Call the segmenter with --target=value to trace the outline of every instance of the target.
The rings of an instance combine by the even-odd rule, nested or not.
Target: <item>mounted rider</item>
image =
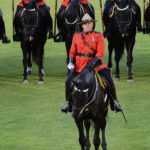
[[[0,41],[2,38],[2,43],[10,43],[10,39],[6,36],[5,26],[4,21],[2,16],[2,12],[0,9]]]
[[[37,8],[41,14],[43,18],[44,17],[47,21],[47,23],[49,34],[49,38],[52,38],[53,36],[53,24],[52,19],[50,15],[50,8],[46,5],[45,0],[20,0],[19,4],[17,6],[16,12],[15,14],[14,23],[16,34],[14,35],[13,36],[14,41],[18,41],[22,40],[20,38],[20,30],[19,32],[20,28],[20,13],[24,7],[24,4],[28,4],[30,2],[35,2],[37,6]]]
[[[69,105],[61,109],[61,111],[66,113],[71,110],[71,98],[70,94],[71,92],[70,88],[70,84],[73,78],[77,76],[86,66],[97,71],[100,76],[102,76],[106,78],[106,79],[109,83],[110,88],[109,90],[111,94],[110,99],[111,106],[112,110],[116,110],[117,112],[122,111],[122,109],[119,104],[117,99],[115,87],[112,79],[110,71],[107,67],[102,61],[104,55],[105,45],[104,41],[103,34],[93,31],[93,28],[95,20],[94,20],[86,13],[83,17],[81,23],[80,21],[81,26],[82,24],[83,32],[77,33],[75,33],[73,37],[72,44],[70,51],[68,68],[69,70],[68,76],[66,82],[66,99],[69,103]]]
[[[109,36],[110,32],[109,34],[109,28],[112,28],[109,26],[111,26],[109,22],[109,20],[110,12],[113,7],[118,0],[106,0],[104,7],[103,16],[103,21],[107,29],[104,33],[105,36]],[[137,28],[137,29],[140,33],[142,31],[141,18],[141,11],[139,6],[136,2],[135,0],[126,0],[126,1],[129,5],[135,12],[135,17]]]
[[[66,10],[66,9],[69,4],[71,0],[63,0],[61,5],[56,16],[57,20],[57,25],[59,32],[56,36],[59,36],[58,41],[64,41],[63,32],[62,33],[63,27],[63,25],[62,24]],[[79,1],[80,5],[81,3],[84,9],[89,11],[89,13],[92,17],[93,18],[94,18],[94,14],[91,9],[89,5],[88,0],[76,0]]]

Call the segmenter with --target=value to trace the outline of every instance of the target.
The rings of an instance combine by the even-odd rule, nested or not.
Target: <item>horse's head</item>
[[[66,11],[64,19],[65,19],[64,21],[66,29],[69,34],[67,35],[68,37],[69,40],[73,35],[76,29],[76,23],[80,21],[81,14],[80,13],[80,6],[79,1],[81,0],[71,0],[67,8],[66,7]]]
[[[25,40],[27,41],[27,40],[31,41],[32,39],[38,24],[38,12],[36,8],[36,5],[35,0],[29,0],[31,1],[27,4],[23,3],[24,5],[24,9],[22,15],[22,20],[21,18],[23,28],[22,32],[23,32]]]
[[[89,103],[89,102],[92,98],[95,92],[95,86],[96,84],[95,79],[95,75],[94,71],[89,69],[90,68],[85,67],[81,73],[80,74],[77,80],[73,82],[74,84],[74,86],[72,94],[72,100],[74,108],[81,109],[87,104]]]
[[[132,11],[130,7],[129,6],[128,0],[116,0],[116,5],[115,14],[115,18],[117,23],[116,25],[118,26],[119,30],[122,34],[123,37],[128,31],[128,29],[132,21],[133,17]]]
[[[65,16],[65,23],[71,25],[75,25],[77,22],[79,18],[80,9],[79,0],[71,0],[67,8]]]

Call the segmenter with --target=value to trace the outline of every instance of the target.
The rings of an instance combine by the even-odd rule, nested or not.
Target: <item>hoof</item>
[[[44,83],[44,81],[38,81],[38,85],[43,85]]]
[[[115,76],[114,81],[118,81],[116,82],[120,81],[120,78],[116,78]]]
[[[135,81],[132,79],[128,79],[127,82],[129,83],[133,83]]]
[[[30,82],[27,80],[23,80],[22,84],[23,83],[24,84],[28,84]]]

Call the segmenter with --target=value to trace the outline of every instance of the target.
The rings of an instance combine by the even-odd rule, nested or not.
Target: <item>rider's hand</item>
[[[94,67],[92,63],[89,63],[85,66],[90,69],[94,69]]]
[[[71,62],[69,62],[68,66],[67,66],[70,71],[73,72],[74,70],[74,64]]]
[[[74,67],[73,58],[69,58],[69,63],[67,67],[68,67],[68,68],[72,73],[74,71]]]

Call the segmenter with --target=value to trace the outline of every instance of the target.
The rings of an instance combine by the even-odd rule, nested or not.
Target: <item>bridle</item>
[[[27,35],[29,39],[30,42],[33,38],[33,36],[38,25],[39,20],[38,19],[38,13],[37,9],[33,8],[32,9],[28,9],[24,8],[23,11],[22,17],[22,21],[23,29],[26,30],[27,28],[31,30],[29,31],[31,32],[27,33]],[[31,11],[32,15],[36,18],[34,18],[35,22],[33,24],[29,24],[25,22],[25,20],[24,16],[25,18],[24,14],[25,12],[29,12],[30,13]]]
[[[118,20],[117,16],[116,19],[119,29],[121,29],[121,25],[120,24],[126,23],[127,29],[131,25],[133,19],[133,13],[132,13],[132,10],[130,10],[130,20],[128,22],[127,21],[120,21],[120,20]],[[130,9],[129,5],[126,6],[126,7],[123,8],[119,8],[119,6],[116,4],[116,9],[118,12],[122,12],[122,13],[128,10],[128,9]],[[123,37],[129,34],[123,33],[121,32],[123,38]],[[116,13],[117,14],[117,13]],[[120,30],[121,31],[121,30]]]

